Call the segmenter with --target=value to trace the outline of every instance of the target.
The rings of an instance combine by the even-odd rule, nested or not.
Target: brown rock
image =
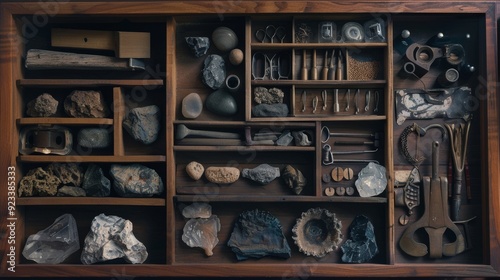
[[[56,176],[52,175],[45,171],[40,167],[38,167],[29,171],[27,175],[23,177],[19,183],[18,192],[19,197],[26,196],[54,196],[57,194],[58,188],[61,182]]]
[[[79,165],[75,163],[53,163],[47,166],[46,170],[50,175],[55,176],[60,180],[63,185],[79,187],[81,186],[83,179],[83,172]]]
[[[100,92],[91,90],[87,91],[78,90],[74,90],[71,94],[67,96],[64,102],[64,108],[66,113],[70,116],[75,117],[79,117],[104,118],[109,115],[109,110],[104,100],[103,96]]]
[[[287,165],[282,173],[282,177],[286,185],[294,191],[297,195],[301,193],[304,187],[306,186],[307,182],[306,178],[303,175],[301,171],[295,168],[290,165]]]
[[[52,116],[57,113],[58,101],[54,99],[49,93],[44,93],[39,96],[27,104],[27,115],[33,117],[48,117]]]
[[[229,184],[233,183],[239,179],[240,173],[239,169],[238,169],[234,167],[208,167],[205,171],[205,176],[207,180],[213,183],[222,184]]]
[[[186,167],[186,171],[189,176],[194,180],[199,180],[202,176],[205,170],[202,164],[198,163],[199,162],[191,161]]]

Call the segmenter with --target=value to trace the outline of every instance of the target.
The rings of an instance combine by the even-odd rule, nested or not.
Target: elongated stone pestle
[[[188,136],[196,136],[210,138],[231,139],[238,139],[240,138],[240,134],[236,133],[226,132],[212,131],[200,130],[195,130],[187,128],[185,125],[181,124],[177,126],[175,136],[177,140],[179,140],[183,139]]]

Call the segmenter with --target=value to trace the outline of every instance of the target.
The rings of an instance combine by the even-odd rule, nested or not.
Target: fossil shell
[[[212,215],[209,219],[201,218],[191,219],[184,225],[182,239],[188,246],[193,247],[198,247],[202,248],[207,256],[213,256],[213,248],[218,244],[219,240],[217,234],[220,230],[220,220],[216,215]]]
[[[320,208],[312,208],[307,211],[302,213],[301,218],[297,219],[296,223],[292,230],[294,240],[300,251],[309,256],[322,257],[336,249],[342,240],[343,236],[341,232],[342,222],[336,218],[335,213],[329,212],[328,210]]]

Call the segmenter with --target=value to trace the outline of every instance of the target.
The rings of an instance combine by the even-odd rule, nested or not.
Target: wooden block
[[[118,45],[117,52],[117,57],[124,58],[150,58],[150,33],[146,32],[117,32],[117,41]]]

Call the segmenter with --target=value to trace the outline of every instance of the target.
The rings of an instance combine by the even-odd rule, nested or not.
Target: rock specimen
[[[191,219],[184,225],[182,239],[188,246],[193,247],[198,247],[202,248],[207,256],[213,256],[213,248],[218,244],[219,240],[217,235],[221,227],[219,218],[215,215],[210,216],[212,217],[206,218],[197,218]]]
[[[104,100],[103,96],[101,92],[89,90],[90,91],[74,90],[71,94],[67,96],[64,102],[64,107],[65,111],[69,116],[76,117],[81,117],[100,118],[104,118],[108,116],[110,112]]]
[[[244,54],[242,50],[238,49],[233,49],[229,54],[229,60],[231,64],[236,66],[241,64],[242,63],[244,58]]]
[[[211,112],[223,116],[229,116],[234,115],[237,111],[237,104],[234,98],[230,93],[223,89],[219,89],[208,96],[205,102],[206,108]]]
[[[342,261],[348,263],[364,263],[372,259],[378,252],[378,247],[376,242],[373,224],[369,220],[366,216],[360,215],[355,218],[350,227],[349,234],[349,239],[341,247],[343,253]]]
[[[261,104],[257,105],[252,108],[252,115],[255,117],[285,117],[287,116],[289,112],[288,107],[286,104],[278,103],[280,104]]]
[[[33,117],[49,117],[54,115],[57,111],[58,104],[59,102],[53,98],[49,93],[43,93],[33,100],[27,104],[27,110],[26,115]]]
[[[147,259],[148,253],[144,244],[137,240],[132,231],[133,227],[132,222],[116,216],[100,214],[93,219],[90,231],[85,238],[81,258],[82,264],[90,264],[122,258],[128,263],[137,264],[143,263]]]
[[[335,214],[325,209],[319,208],[312,208],[307,211],[302,213],[301,218],[297,219],[296,223],[292,230],[294,240],[300,251],[306,255],[320,258],[337,249],[343,237],[341,231],[342,226],[341,221],[336,218]]]
[[[197,93],[191,93],[182,99],[182,115],[186,118],[190,119],[194,119],[198,117],[201,113],[203,109],[203,103],[200,97]]]
[[[150,105],[150,106],[135,108],[129,111],[126,117],[123,121],[123,126],[128,133],[136,140],[141,142],[147,145],[153,143],[157,138],[159,133],[160,127],[160,110],[158,106],[154,105]]]
[[[287,130],[288,131],[284,131],[279,137],[276,142],[276,145],[281,146],[289,146],[292,142],[294,139],[294,138],[291,133],[291,132]]]
[[[64,214],[56,219],[49,227],[34,234],[29,236],[22,253],[25,258],[39,263],[50,264],[58,264],[62,262],[73,253],[80,249],[78,233],[76,222],[74,218],[71,214]]]
[[[182,213],[183,217],[190,219],[193,218],[210,218],[212,215],[212,210],[211,206],[207,203],[196,203],[196,202],[189,205],[187,206],[182,209]]]
[[[59,187],[57,194],[57,196],[70,197],[85,197],[86,195],[86,193],[84,189],[79,187],[69,186],[64,186],[60,188]]]
[[[110,173],[114,180],[113,183],[114,190],[122,197],[149,197],[160,194],[164,191],[164,188],[162,180],[155,170],[139,164],[123,165],[113,164],[110,169]]]
[[[210,41],[208,37],[185,37],[185,41],[196,57],[200,57],[206,54],[210,46]]]
[[[19,183],[18,192],[19,197],[26,196],[55,196],[57,193],[58,187],[61,183],[61,180],[56,176],[52,175],[44,170],[40,167],[29,170],[27,175],[23,177]]]
[[[230,184],[235,182],[239,179],[240,173],[239,169],[234,167],[208,167],[205,171],[205,176],[207,180],[213,183],[220,184]]]
[[[95,164],[90,164],[87,168],[83,180],[82,187],[86,192],[87,196],[98,197],[104,197],[110,195],[111,183],[109,179],[104,176],[102,168]]]
[[[291,254],[291,250],[282,231],[282,227],[278,219],[266,211],[256,209],[247,211],[240,214],[238,219],[235,224],[229,240],[227,244],[236,255],[238,260],[244,260],[250,258],[261,258],[266,256],[270,256],[284,258],[290,258]]]
[[[212,36],[212,40],[217,49],[224,52],[229,51],[233,49],[237,46],[238,42],[238,39],[234,31],[227,27],[218,27],[213,31]]]
[[[246,168],[242,170],[242,177],[247,178],[263,185],[269,184],[271,182],[276,178],[280,176],[280,171],[278,167],[274,167],[267,164],[262,164],[252,169],[250,169]]]
[[[293,190],[297,195],[301,193],[304,187],[307,183],[307,181],[300,170],[297,169],[290,165],[287,165],[282,173],[282,176],[283,180],[287,186]]]
[[[191,161],[186,167],[186,171],[189,176],[194,180],[200,180],[205,170],[202,164],[199,163],[195,161]]]
[[[382,166],[371,161],[367,166],[360,171],[358,175],[358,179],[355,181],[355,185],[361,197],[370,197],[378,195],[382,193],[386,188],[387,184],[386,171],[385,167]]]
[[[221,56],[213,54],[208,56],[204,61],[204,67],[202,70],[202,80],[204,84],[211,88],[215,90],[219,89],[225,82],[226,74],[225,64],[224,60]]]
[[[84,128],[79,131],[77,137],[77,144],[82,147],[89,148],[105,148],[110,146],[111,142],[111,138],[108,129],[102,128]]]
[[[259,104],[272,104],[283,103],[284,93],[281,89],[276,88],[272,88],[268,89],[264,87],[255,87],[254,90],[254,101]]]
[[[58,177],[62,185],[67,185],[79,187],[81,186],[83,179],[83,172],[81,168],[78,164],[74,163],[51,163],[46,169],[47,172],[52,175]]]
[[[312,145],[313,141],[309,140],[309,135],[310,135],[314,134],[312,132],[306,133],[306,131],[295,131],[291,133],[295,141],[295,145],[298,146],[308,146]]]

